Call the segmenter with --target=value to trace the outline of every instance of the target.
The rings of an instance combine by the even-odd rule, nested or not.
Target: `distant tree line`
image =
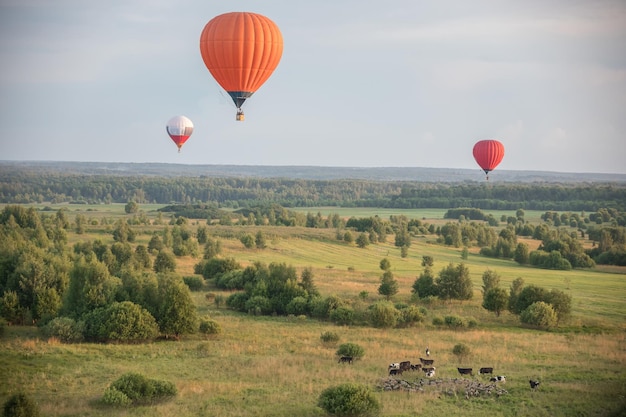
[[[482,209],[519,209],[573,211],[595,211],[602,208],[626,210],[626,185],[618,183],[602,184],[581,184],[537,183],[529,184],[507,183],[486,185],[481,183],[426,183],[405,181],[339,180],[272,179],[266,178],[161,177],[151,176],[87,175],[48,173],[25,169],[14,172],[0,171],[0,203],[19,204],[46,203],[73,203],[77,204],[124,203],[131,201],[138,203],[179,204],[213,203],[223,207],[233,208],[263,206],[274,203],[284,207],[338,206],[351,207],[410,208],[449,208],[470,207]]]

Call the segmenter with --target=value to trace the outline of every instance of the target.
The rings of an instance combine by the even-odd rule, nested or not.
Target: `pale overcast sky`
[[[502,141],[507,151],[499,169],[575,172],[626,173],[626,2],[622,0],[383,0],[251,1],[163,0],[0,0],[0,160],[42,160],[257,165],[313,165],[317,166],[478,168],[471,153],[476,140],[493,138]],[[244,106],[246,122],[235,122],[235,106],[204,66],[199,51],[199,37],[204,26],[213,16],[232,11],[248,11],[266,15],[280,27],[285,42],[282,60],[272,77]],[[176,114],[191,118],[196,129],[180,154],[166,133],[165,123]]]

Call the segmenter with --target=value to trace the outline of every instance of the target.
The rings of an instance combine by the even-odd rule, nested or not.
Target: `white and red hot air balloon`
[[[193,124],[190,119],[184,116],[177,116],[170,119],[167,124],[166,128],[167,132],[173,141],[177,145],[179,153],[184,143],[187,141],[193,132]]]

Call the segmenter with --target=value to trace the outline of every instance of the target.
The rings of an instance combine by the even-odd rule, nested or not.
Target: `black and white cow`
[[[339,359],[338,363],[345,363],[352,364],[353,362],[353,357],[351,356],[341,356]]]
[[[490,380],[492,382],[501,382],[505,383],[506,381],[506,377],[504,376],[493,376],[495,377],[491,377]]]

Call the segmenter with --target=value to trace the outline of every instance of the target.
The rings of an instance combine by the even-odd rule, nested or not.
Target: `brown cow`
[[[493,374],[493,367],[483,367],[479,369],[479,374]]]
[[[427,365],[428,366],[433,365],[434,361],[434,359],[424,359],[420,357],[420,361],[423,365]]]

